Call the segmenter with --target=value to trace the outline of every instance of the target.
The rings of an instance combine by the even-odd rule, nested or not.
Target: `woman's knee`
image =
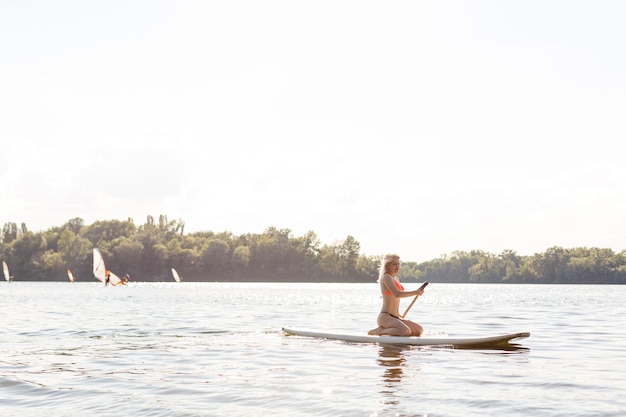
[[[412,332],[411,328],[405,325],[399,329],[401,332],[400,336],[410,336]]]

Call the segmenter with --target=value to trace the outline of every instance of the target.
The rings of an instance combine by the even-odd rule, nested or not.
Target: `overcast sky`
[[[291,229],[295,237],[314,230],[323,243],[333,244],[351,235],[361,243],[361,253],[373,256],[396,251],[404,261],[426,261],[454,251],[478,249],[498,254],[507,249],[529,256],[553,246],[626,248],[626,24],[626,2],[618,1],[263,1],[67,1],[0,1],[0,223],[25,223],[31,231],[43,231],[79,216],[88,224],[100,220],[132,218],[138,226],[150,215],[184,220],[187,233],[201,230],[261,233],[269,226]]]

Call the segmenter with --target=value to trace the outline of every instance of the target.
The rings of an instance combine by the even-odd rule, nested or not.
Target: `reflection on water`
[[[378,364],[384,368],[383,373],[383,385],[384,389],[380,392],[387,398],[386,404],[396,404],[399,402],[396,396],[396,389],[401,381],[403,376],[403,368],[406,362],[402,347],[385,345],[381,345],[379,353]]]
[[[470,346],[463,345],[455,346],[454,349],[471,350],[478,350],[495,351],[492,353],[513,352],[521,352],[519,353],[527,352],[531,349],[521,344],[515,343],[507,343],[509,344],[491,345],[493,344],[479,345],[468,345]]]
[[[381,345],[377,362],[383,369],[382,379],[383,383],[381,393],[384,400],[385,409],[381,410],[381,415],[393,415],[407,417],[424,417],[428,414],[416,413],[405,410],[399,413],[398,409],[407,399],[403,397],[407,394],[403,388],[403,380],[405,369],[408,369],[407,356],[412,347],[405,346]],[[413,364],[410,367],[411,376],[420,369]]]

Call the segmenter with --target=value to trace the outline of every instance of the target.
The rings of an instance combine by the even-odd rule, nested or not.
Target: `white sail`
[[[75,280],[73,274],[70,269],[67,269],[67,271],[68,277],[70,282],[74,282]]]
[[[106,269],[103,258],[98,248],[93,248],[93,273],[96,279],[97,279],[104,283],[106,278]]]
[[[2,261],[3,271],[5,279],[7,282],[11,282],[12,280],[12,276],[11,278],[8,266],[5,261]]]
[[[107,274],[109,277],[109,283],[115,286],[116,285],[123,284],[122,280],[118,276],[112,272],[107,270],[101,253],[98,248],[93,248],[93,273],[95,278],[106,284]]]
[[[180,276],[174,268],[171,268],[171,271],[174,278],[176,282],[181,282]]]

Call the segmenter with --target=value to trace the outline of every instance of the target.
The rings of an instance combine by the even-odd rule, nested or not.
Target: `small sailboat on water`
[[[174,268],[171,268],[171,271],[174,278],[176,282],[181,282],[181,278],[177,272]]]
[[[110,271],[106,269],[103,257],[99,249],[94,247],[93,252],[93,271],[94,277],[106,285],[110,284],[114,286],[120,285],[124,285],[124,283],[117,275]]]
[[[2,264],[4,276],[6,281],[10,283],[13,279],[13,276],[10,275],[10,272],[7,263],[4,261],[2,261]]]
[[[73,274],[70,269],[67,269],[67,273],[69,281],[73,283],[75,282],[75,278],[74,278]]]

